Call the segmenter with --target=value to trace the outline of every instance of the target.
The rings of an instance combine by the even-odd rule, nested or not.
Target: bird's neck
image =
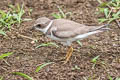
[[[48,31],[50,27],[51,29],[52,23],[53,25],[53,20],[51,20],[46,27],[46,28],[43,29],[43,32],[45,35]]]

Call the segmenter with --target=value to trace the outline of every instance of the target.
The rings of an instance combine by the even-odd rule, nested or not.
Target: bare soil
[[[116,77],[120,77],[120,30],[117,26],[117,24],[113,22],[111,26],[110,27],[112,30],[92,36],[86,39],[82,40],[83,45],[82,48],[79,44],[75,43],[73,44],[74,50],[73,54],[69,62],[68,63],[63,65],[63,63],[61,59],[64,58],[66,51],[67,48],[57,42],[56,42],[59,46],[59,48],[54,47],[56,46],[41,47],[36,49],[35,47],[42,43],[53,42],[55,42],[49,39],[43,35],[39,32],[35,31],[31,31],[31,29],[35,20],[40,17],[47,16],[45,17],[54,18],[50,15],[53,13],[58,12],[56,5],[62,6],[64,12],[72,12],[72,17],[71,15],[68,19],[78,22],[82,24],[91,25],[100,25],[97,20],[101,15],[96,15],[97,7],[100,4],[95,0],[1,0],[0,3],[0,9],[4,10],[8,10],[8,5],[11,4],[16,5],[17,3],[22,4],[24,1],[26,14],[25,13],[24,18],[32,18],[32,21],[23,22],[20,26],[21,27],[16,27],[16,25],[12,26],[12,29],[6,33],[9,36],[4,36],[0,35],[0,54],[8,52],[13,52],[14,54],[9,57],[5,58],[4,60],[0,60],[0,76],[2,76],[5,78],[2,80],[25,80],[24,78],[16,75],[13,75],[12,72],[22,72],[34,78],[34,80],[83,80],[87,79],[92,78],[92,80],[109,80],[107,76],[110,76],[115,79]],[[53,64],[47,65],[47,66],[43,68],[37,73],[35,71],[37,67],[38,66],[47,62],[54,62]],[[99,54],[100,56],[94,69],[92,68],[93,64],[91,61],[94,57],[98,56]],[[32,40],[25,37],[22,35],[27,36],[38,40],[38,42],[34,43],[30,43],[33,41]],[[33,10],[30,16],[28,13],[30,8],[34,9]],[[72,69],[76,66],[80,67],[78,68],[80,69]]]

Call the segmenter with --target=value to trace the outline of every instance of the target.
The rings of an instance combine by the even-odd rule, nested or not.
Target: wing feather
[[[89,30],[88,26],[86,26],[82,24],[76,23],[76,22],[64,19],[56,19],[56,21],[55,19],[51,29],[54,28],[58,28],[55,30],[53,29],[52,31],[54,36],[61,38],[68,38],[75,37],[75,36],[89,32]]]

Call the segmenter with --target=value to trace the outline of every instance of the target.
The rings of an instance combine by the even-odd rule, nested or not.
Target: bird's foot
[[[66,56],[65,55],[65,60],[64,64],[66,64],[69,60],[72,55],[73,50],[72,45],[68,50]]]

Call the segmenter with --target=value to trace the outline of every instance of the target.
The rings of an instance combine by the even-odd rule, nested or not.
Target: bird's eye
[[[39,24],[37,26],[38,28],[42,28],[40,27],[43,25]]]
[[[37,28],[41,28],[41,29],[45,28],[45,25],[43,24],[37,24],[36,26]]]

